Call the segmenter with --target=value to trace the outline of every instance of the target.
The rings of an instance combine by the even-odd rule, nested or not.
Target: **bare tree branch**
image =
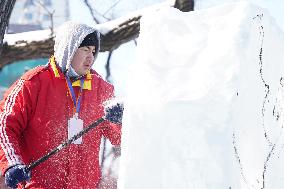
[[[107,51],[111,51],[116,49],[122,44],[130,41],[138,37],[140,29],[140,20],[141,16],[136,16],[138,17],[134,17],[126,21],[119,25],[115,28],[104,35],[102,35],[102,44],[101,50],[102,52]]]
[[[98,24],[102,23],[95,15],[95,13],[101,17],[105,19],[107,20],[105,21],[110,21],[111,19],[106,17],[104,14],[102,14],[98,11],[92,7],[88,0],[84,0],[85,5],[87,6],[95,22]]]
[[[53,18],[55,11],[54,9],[52,12],[40,1],[36,2],[48,13],[50,20],[51,24],[50,22],[50,27],[49,27],[51,31],[50,37],[54,37],[54,20]]]
[[[53,43],[54,45],[53,38],[42,41],[27,43],[26,46],[13,45],[9,46],[4,46],[2,50],[6,52],[2,54],[0,61],[0,69],[5,65],[15,61],[27,59],[46,58],[50,56],[53,52]],[[101,52],[108,51],[112,51],[119,47],[122,44],[130,41],[138,37],[140,29],[140,21],[141,15],[132,18],[120,24],[107,33],[102,35],[101,44]],[[176,0],[175,7],[182,11],[192,11],[194,6],[194,0]]]
[[[96,18],[94,14],[93,9],[90,4],[88,0],[84,0],[84,1],[90,12],[92,16],[94,21],[98,24],[101,22]]]
[[[110,8],[103,13],[103,17],[104,16],[111,10],[119,3],[120,3],[121,0],[119,0],[113,4]]]
[[[3,45],[3,53],[1,57],[0,64],[0,69],[1,69],[6,65],[13,62],[21,60],[33,59],[40,58],[45,58],[50,56],[53,52],[54,40],[52,38],[42,41],[35,41],[28,43],[25,41],[18,42],[18,44],[9,46],[6,44]]]

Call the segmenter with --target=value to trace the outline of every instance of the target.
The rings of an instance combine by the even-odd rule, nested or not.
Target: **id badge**
[[[70,139],[75,135],[79,133],[79,132],[83,130],[83,120],[82,120],[78,118],[78,114],[76,113],[73,117],[68,120],[68,139]],[[82,144],[82,137],[79,138],[72,143],[73,144]]]

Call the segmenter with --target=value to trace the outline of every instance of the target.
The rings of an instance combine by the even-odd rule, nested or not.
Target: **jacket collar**
[[[52,56],[51,57],[49,60],[50,65],[53,72],[55,78],[64,79],[65,79],[65,77],[61,70],[59,69],[57,64],[56,63],[55,58],[56,57]],[[92,76],[89,70],[87,74],[86,73],[85,79],[83,85],[83,89],[91,90],[92,88],[92,84],[91,79],[92,81]],[[80,86],[80,80],[78,80],[73,82],[72,81],[72,86]]]

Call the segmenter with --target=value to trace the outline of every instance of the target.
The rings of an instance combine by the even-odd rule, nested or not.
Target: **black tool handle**
[[[35,161],[31,163],[27,166],[27,170],[30,171],[41,163],[45,161],[50,158],[50,157],[58,152],[75,141],[76,140],[88,132],[92,129],[94,128],[104,121],[105,121],[105,118],[103,117],[101,117],[93,123],[75,135],[71,138],[67,140],[61,144],[57,147],[52,150],[47,154]]]

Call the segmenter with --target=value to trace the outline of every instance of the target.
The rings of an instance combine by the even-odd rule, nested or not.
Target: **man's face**
[[[85,75],[91,68],[94,62],[94,57],[93,53],[95,52],[95,46],[85,46],[77,49],[72,60],[71,64],[72,68],[76,71],[77,74],[81,75]]]

